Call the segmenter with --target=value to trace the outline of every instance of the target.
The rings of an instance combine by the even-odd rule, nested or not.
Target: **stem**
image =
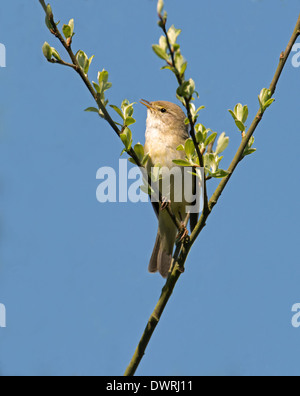
[[[47,8],[44,0],[39,0],[39,1],[45,12],[46,13],[47,12]]]
[[[204,168],[203,156],[200,150],[196,139],[194,126],[196,125],[194,121],[190,109],[190,103],[191,99],[184,98],[185,103],[185,107],[187,111],[187,115],[189,120],[190,126],[190,135],[193,141],[196,152],[199,160],[199,164],[201,168]],[[180,87],[184,82],[184,78],[180,74],[175,64],[174,52],[171,45],[166,28],[166,24],[161,16],[159,16],[162,23],[162,29],[165,35],[167,43],[171,58],[171,66],[173,67],[176,78]],[[204,200],[204,205],[203,210],[206,212],[208,208],[208,203],[207,188],[206,181],[204,178],[203,182]]]
[[[72,62],[72,64],[62,61],[54,60],[50,60],[49,63],[56,63],[73,68],[80,76],[82,80],[90,92],[97,104],[99,109],[102,111],[104,118],[109,124],[117,135],[119,138],[121,133],[118,127],[112,119],[97,93],[91,83],[88,77],[84,72],[78,63],[75,55],[72,50],[71,45],[66,42],[56,25],[52,16],[49,20],[52,25],[51,33],[59,40],[67,52]],[[165,208],[168,213],[179,232],[182,228],[181,222],[177,218],[169,206]],[[133,148],[132,148],[126,152],[135,162],[140,168],[144,168],[136,154]],[[162,195],[160,191],[155,191],[155,192],[159,199],[159,203],[162,204]],[[47,8],[44,0],[38,0],[46,13]],[[148,185],[151,186],[151,179],[148,174]],[[158,214],[157,211],[156,206],[152,203],[155,213]]]
[[[222,180],[208,203],[208,210],[203,212],[197,224],[190,237],[189,243],[183,246],[180,254],[176,262],[171,274],[167,280],[157,304],[148,322],[144,332],[128,367],[125,372],[124,376],[133,376],[145,352],[145,350],[158,323],[166,305],[180,276],[190,250],[195,241],[205,226],[207,219],[218,201],[232,175],[243,156],[244,151],[251,137],[254,133],[262,118],[263,114],[259,110],[240,146],[228,169],[229,175]],[[279,64],[276,71],[270,86],[273,95],[278,82],[293,46],[300,34],[300,14],[293,33],[285,51],[281,54]]]

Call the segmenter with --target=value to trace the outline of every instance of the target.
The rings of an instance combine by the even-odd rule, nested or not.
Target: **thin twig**
[[[71,47],[71,43],[67,43],[61,34],[54,20],[52,15],[49,19],[52,26],[51,32],[61,43],[67,52],[73,64],[70,64],[61,60],[50,60],[51,63],[56,63],[70,67],[72,67],[80,76],[82,80],[90,92],[97,104],[102,113],[104,118],[109,124],[117,135],[119,138],[121,133],[118,127],[112,119],[102,101],[92,85],[88,77],[83,70],[79,65],[75,55]],[[165,209],[180,232],[182,229],[182,225],[178,218],[174,214],[170,206]],[[144,168],[135,152],[133,148],[130,148],[127,152],[128,154],[135,162],[141,169]],[[162,201],[162,195],[160,191],[154,191],[154,192],[158,198],[160,205]],[[44,0],[39,0],[39,1],[47,15],[47,8],[45,4]],[[148,184],[150,187],[152,183],[150,175],[148,175]],[[155,205],[152,203],[154,209],[156,213]],[[151,188],[155,190],[154,186]]]
[[[187,116],[189,120],[190,128],[190,135],[193,141],[196,152],[199,160],[199,164],[201,168],[204,168],[204,162],[203,157],[196,139],[195,132],[195,123],[192,116],[190,109],[190,103],[191,99],[184,98],[185,103],[185,107],[187,111]],[[171,58],[171,65],[173,68],[177,81],[180,87],[184,82],[184,80],[180,74],[176,66],[175,61],[173,48],[172,48],[166,27],[166,22],[160,14],[159,16],[160,20],[162,29],[166,38],[167,45]],[[207,213],[208,207],[208,200],[206,180],[204,178],[203,182],[203,186],[204,200],[203,211]]]
[[[157,304],[147,324],[141,339],[129,364],[125,372],[124,376],[133,376],[138,367],[153,333],[158,323],[166,305],[182,272],[186,259],[193,244],[205,226],[208,218],[214,207],[218,201],[233,173],[241,160],[245,149],[250,139],[254,133],[262,118],[263,113],[259,110],[240,146],[231,164],[228,169],[229,175],[222,180],[216,190],[209,202],[207,212],[203,212],[195,228],[190,237],[189,243],[183,246],[179,257],[175,264],[171,274],[167,280]],[[281,54],[279,63],[270,87],[272,94],[274,94],[278,82],[293,46],[300,34],[300,14],[297,23],[286,50]]]

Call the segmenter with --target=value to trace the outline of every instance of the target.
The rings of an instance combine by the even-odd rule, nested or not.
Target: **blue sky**
[[[96,172],[102,165],[117,168],[122,145],[108,125],[94,114],[84,113],[84,108],[94,105],[85,87],[73,70],[46,63],[40,48],[46,40],[65,57],[64,52],[45,27],[43,12],[37,0],[29,2],[18,1],[3,4],[0,19],[0,42],[6,45],[8,67],[0,69],[0,187],[1,217],[0,260],[0,303],[5,304],[7,312],[7,328],[0,328],[0,375],[118,375],[124,372],[165,282],[157,275],[148,274],[147,267],[155,239],[157,223],[149,204],[117,203],[100,204],[96,199]],[[275,94],[276,101],[266,114],[255,135],[257,152],[240,165],[190,255],[184,272],[150,343],[137,374],[142,375],[299,375],[300,329],[291,327],[292,305],[300,302],[299,281],[299,178],[298,173],[300,68],[294,68],[289,59]],[[197,104],[206,106],[199,120],[207,127],[230,136],[230,146],[223,161],[227,167],[240,142],[240,136],[228,111],[238,102],[248,105],[251,120],[258,109],[257,96],[262,88],[270,85],[281,52],[289,40],[300,11],[300,0],[169,1],[165,1],[170,23],[183,30],[179,40],[188,63],[187,75],[195,80],[200,97]],[[119,104],[125,98],[138,103],[139,99],[175,101],[176,82],[171,72],[159,70],[163,63],[152,53],[151,45],[157,42],[161,33],[157,26],[156,1],[148,0],[75,0],[52,0],[55,17],[65,23],[71,18],[75,19],[74,49],[82,49],[95,57],[89,75],[95,81],[98,70],[108,69],[113,86],[108,95],[111,104]],[[146,109],[137,103],[135,110],[134,141],[144,142]]]

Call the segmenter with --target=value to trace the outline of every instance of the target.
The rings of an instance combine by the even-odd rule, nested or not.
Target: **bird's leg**
[[[160,208],[161,211],[165,210],[169,205],[170,208],[171,202],[167,197],[162,197],[162,200]]]
[[[188,237],[188,235],[189,233],[187,228],[184,222],[181,222],[181,226],[180,230],[179,230],[176,238],[176,242],[181,242],[185,241]]]
[[[184,220],[181,214],[181,212],[179,212],[180,222],[181,220],[181,226],[179,230],[176,238],[176,243],[185,241],[188,236],[189,233],[187,227],[187,223],[189,218],[189,214],[186,216]]]

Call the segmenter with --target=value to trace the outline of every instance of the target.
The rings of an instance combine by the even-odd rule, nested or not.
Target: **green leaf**
[[[226,171],[221,169],[219,169],[214,173],[212,173],[212,177],[217,178],[223,178],[229,175],[229,172]]]
[[[228,110],[231,115],[233,118],[236,124],[241,131],[244,132],[246,128],[245,127],[244,125],[247,120],[248,116],[248,107],[247,105],[243,106],[243,105],[239,103],[235,106],[234,111],[230,110]]]
[[[149,159],[149,153],[147,153],[144,157],[142,161],[142,165],[145,166]]]
[[[185,150],[183,144],[181,144],[175,149],[178,151],[184,151]]]
[[[249,110],[248,111],[248,107],[246,104],[243,108],[243,113],[242,122],[245,124],[248,118]]]
[[[160,16],[162,12],[164,7],[164,1],[162,0],[158,0],[157,7],[157,12]]]
[[[243,117],[243,105],[239,103],[235,106],[234,112],[236,116],[237,120],[242,121]]]
[[[204,143],[205,147],[206,147],[213,142],[214,142],[215,138],[216,140],[217,134],[215,131],[214,133],[213,133],[208,137],[207,138]]]
[[[75,35],[74,34],[74,19],[73,18],[71,19],[70,20],[68,24],[71,30],[71,36]]]
[[[72,35],[72,31],[70,26],[68,25],[64,24],[62,28],[62,31],[66,39],[70,38]]]
[[[84,51],[80,50],[79,50],[76,55],[76,58],[81,69],[84,71],[89,63],[88,64],[89,60],[87,56]]]
[[[254,136],[252,136],[249,141],[247,146],[244,151],[243,155],[246,156],[251,154],[255,152],[257,150],[254,148],[252,148],[253,144],[254,144],[255,140]]]
[[[100,86],[101,84],[101,82],[106,83],[108,82],[109,75],[108,70],[107,72],[104,68],[101,72],[98,72],[98,81]]]
[[[235,121],[237,120],[237,118],[235,114],[232,110],[228,110],[229,112],[232,116]]]
[[[49,19],[53,17],[53,14],[52,9],[50,4],[48,4],[46,8],[46,14]]]
[[[140,187],[141,191],[148,195],[152,195],[154,192],[148,184],[148,186],[142,185]]]
[[[187,166],[191,167],[192,166],[191,163],[185,160],[173,160],[173,163],[179,166],[187,167]]]
[[[184,68],[183,74],[186,68],[187,63],[179,50],[175,52],[175,66],[178,71],[182,74],[181,69]],[[184,66],[185,64],[185,68]]]
[[[128,158],[128,161],[135,165],[137,165],[136,161],[132,158]]]
[[[171,45],[174,45],[176,43],[177,39],[181,32],[181,29],[176,29],[174,25],[172,25],[169,29],[167,33],[169,40]]]
[[[276,99],[272,98],[268,100],[267,100],[264,105],[264,110],[266,110],[269,106],[273,105],[272,104],[275,100]]]
[[[58,52],[55,48],[51,47],[52,52],[52,56],[56,59],[60,61],[61,59],[61,58]]]
[[[245,150],[243,155],[246,156],[250,155],[257,151],[258,150],[254,148],[252,149],[245,149]]]
[[[84,111],[88,112],[92,112],[99,113],[99,109],[98,109],[94,107],[89,107],[84,110]]]
[[[125,125],[128,126],[129,126],[135,123],[136,121],[134,118],[129,116],[129,117],[126,118],[124,122]]]
[[[166,66],[161,67],[161,70],[163,70],[167,69],[172,71],[173,73],[175,71],[174,67],[173,67],[169,65],[164,65]]]
[[[52,49],[50,45],[46,42],[43,45],[42,49],[44,56],[48,59],[46,60],[51,60],[52,58]]]
[[[202,110],[206,108],[205,107],[204,105],[200,106],[196,111],[196,113],[197,113]]]
[[[90,57],[86,63],[84,70],[85,74],[87,74],[89,70],[91,64],[94,57],[94,55]]]
[[[203,136],[203,133],[200,131],[196,133],[196,140],[198,144],[203,143],[205,140]]]
[[[224,131],[220,136],[217,143],[217,147],[215,153],[218,154],[222,153],[228,146],[229,144],[229,137],[226,137],[226,135]]]
[[[136,102],[131,103],[126,99],[122,102],[121,106],[125,119],[128,117],[132,117],[134,110],[133,106],[135,103]]]
[[[178,96],[183,97],[189,99],[192,95],[193,91],[189,81],[184,81],[182,85],[177,88],[177,92],[176,90]]]
[[[100,86],[96,83],[94,81],[92,82],[95,89],[97,93],[100,93]]]
[[[184,149],[186,154],[186,156],[190,159],[191,159],[194,153],[195,149],[195,147],[192,139],[190,138],[185,141]]]
[[[241,121],[237,120],[235,122],[238,128],[241,132],[244,132],[246,129],[245,125],[241,122]]]
[[[52,30],[53,28],[53,27],[47,15],[45,17],[45,23],[48,29]]]
[[[121,135],[120,133],[120,137],[126,149],[126,151],[130,150],[130,149],[132,145],[132,134],[130,129],[126,127],[124,130],[124,131]]]
[[[182,65],[179,71],[179,72],[182,78],[183,77],[184,77],[185,72],[187,68],[188,63],[186,60]]]
[[[111,108],[115,110],[120,117],[124,120],[124,116],[122,111],[118,107],[114,105],[110,105]]]
[[[141,162],[143,161],[144,157],[144,148],[142,144],[138,143],[134,146],[134,150],[136,154],[140,161]]]
[[[259,100],[261,111],[263,112],[273,103],[275,99],[271,98],[272,97],[272,93],[270,89],[264,88],[263,88],[258,98]]]
[[[168,46],[167,40],[165,36],[163,35],[162,35],[159,40],[159,47],[165,52],[167,52]]]
[[[175,53],[177,53],[180,48],[180,45],[178,43],[174,43],[176,44],[173,44],[172,48],[173,47],[174,54]]]
[[[156,55],[160,58],[166,61],[170,60],[168,55],[160,46],[155,44],[156,45],[152,45],[152,48]]]

